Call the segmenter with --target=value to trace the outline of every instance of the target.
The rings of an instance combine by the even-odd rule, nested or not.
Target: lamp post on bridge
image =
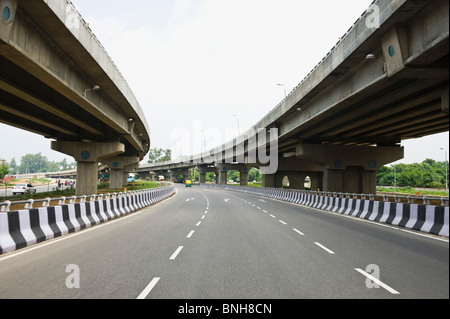
[[[442,146],[441,150],[445,151],[445,163],[446,179],[446,189],[447,193],[449,191],[448,184],[448,159],[447,150],[443,147]]]
[[[287,96],[286,85],[282,84],[278,84],[276,85],[284,88],[285,98],[287,98]]]
[[[238,136],[242,135],[241,134],[240,127],[240,119],[238,115],[233,115],[233,118],[234,116],[237,120],[238,132]]]
[[[100,86],[96,85],[92,86],[94,87],[85,90],[84,92],[84,96],[86,99],[87,95],[87,92],[90,91],[98,91],[100,90]]]

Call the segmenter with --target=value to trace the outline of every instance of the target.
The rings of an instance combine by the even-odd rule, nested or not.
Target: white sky
[[[327,53],[370,5],[373,0],[322,0],[310,1],[288,0],[131,0],[126,2],[117,0],[72,0],[97,37],[106,49],[128,82],[146,115],[151,131],[151,147],[172,148],[177,156],[200,152],[195,146],[213,148],[222,142],[212,138],[211,132],[215,132],[227,141],[237,132],[238,122],[242,132],[254,125],[281,101],[285,95],[284,88],[289,93],[314,67]],[[73,158],[50,150],[50,141],[42,137],[0,124],[0,157],[8,161],[15,157],[18,163],[21,157],[27,154],[43,153],[50,161],[59,161],[65,158],[72,162]],[[404,143],[406,155],[404,163],[421,162],[427,158],[444,161],[445,155],[441,148],[449,149],[449,137],[447,133]],[[178,148],[181,133],[193,140],[194,131],[204,131],[204,140],[184,144],[182,149]],[[276,85],[284,84],[285,88]]]

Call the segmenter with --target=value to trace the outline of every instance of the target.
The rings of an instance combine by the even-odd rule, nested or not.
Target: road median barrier
[[[449,238],[449,197],[443,197],[438,200],[434,197],[400,196],[356,194],[338,193],[314,191],[292,190],[269,188],[258,188],[242,186],[229,186],[209,184],[201,184],[205,187],[209,187],[238,192],[249,193],[255,195],[292,203],[321,210],[364,219],[376,222],[383,223],[444,237]],[[435,205],[440,202],[441,205]]]
[[[121,217],[132,213],[159,202],[175,194],[175,187],[171,185],[166,187],[110,194],[105,194],[52,199],[29,200],[18,203],[13,203],[9,201],[0,204],[0,255],[11,252],[40,243],[44,241],[56,238],[80,231]],[[24,209],[10,211],[11,206],[15,204],[23,205]]]

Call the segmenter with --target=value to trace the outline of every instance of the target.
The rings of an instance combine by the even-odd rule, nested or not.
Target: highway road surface
[[[297,205],[246,194],[199,187],[187,188],[178,185],[176,195],[168,200],[123,218],[62,238],[50,241],[12,253],[0,256],[0,299],[207,299],[382,299],[449,298],[449,244],[447,239],[426,235],[303,207]]]

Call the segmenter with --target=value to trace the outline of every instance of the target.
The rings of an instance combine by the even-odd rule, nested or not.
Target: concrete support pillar
[[[382,166],[399,160],[404,157],[404,148],[395,146],[371,147],[363,147],[330,145],[302,144],[297,147],[297,156],[314,162],[323,167],[322,171],[323,175],[322,190],[332,192],[357,193],[372,194],[376,193],[376,173]]]
[[[249,172],[252,167],[253,166],[242,164],[227,164],[219,163],[221,164],[216,164],[216,168],[217,168],[219,172],[219,176],[218,180],[220,185],[226,185],[228,181],[227,179],[228,173],[231,170],[236,170],[240,172],[240,185],[243,186],[248,186],[248,176]]]
[[[51,144],[51,149],[72,156],[77,162],[76,196],[91,195],[97,193],[98,177],[98,163],[106,158],[115,156],[125,152],[125,145],[118,142],[102,143],[68,142],[53,141]]]
[[[124,172],[126,166],[134,165],[139,163],[139,157],[129,157],[113,156],[115,157],[110,157],[106,159],[102,160],[102,163],[106,165],[110,168],[110,188],[115,189],[119,189],[123,188],[124,184]]]
[[[263,184],[262,186],[266,188],[275,188],[275,174],[271,174],[269,175],[263,175]]]
[[[172,181],[176,180],[179,175],[182,175],[184,180],[184,181],[188,179],[190,174],[188,170],[178,170],[174,169],[176,170],[170,170],[169,172],[171,177],[171,181]]]
[[[205,173],[201,172],[199,172],[199,180],[200,184],[205,184],[206,182],[206,171]]]
[[[128,182],[128,177],[130,173],[135,173],[137,168],[139,167],[138,163],[134,164],[125,166],[123,170],[122,177],[123,175],[123,185],[126,185]]]
[[[240,186],[248,186],[249,178],[249,172],[252,168],[252,166],[242,164],[238,164],[237,166],[240,173]]]
[[[240,186],[248,186],[248,171],[240,171]]]
[[[218,170],[216,167],[212,167],[209,165],[200,165],[202,166],[197,166],[195,169],[199,172],[200,184],[205,184],[206,182],[206,174],[212,172],[214,172],[216,175],[216,184],[219,176]]]
[[[231,166],[233,165],[229,164],[225,164],[219,163],[221,164],[216,164],[216,167],[218,171],[217,182],[218,185],[227,185],[227,179],[228,171],[232,169]]]
[[[369,171],[365,170],[360,167],[350,167],[345,170],[337,170],[329,169],[326,173],[324,179],[324,187],[327,191],[332,192],[354,193],[363,194],[376,194],[376,171]]]

